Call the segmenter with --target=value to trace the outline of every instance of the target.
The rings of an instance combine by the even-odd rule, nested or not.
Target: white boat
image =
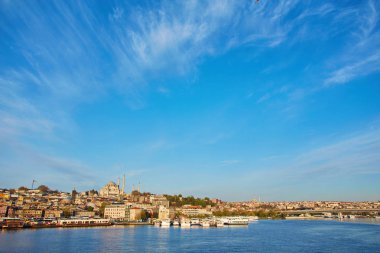
[[[249,219],[247,217],[243,217],[238,216],[234,217],[227,217],[223,219],[225,225],[248,225]]]
[[[202,220],[200,223],[201,226],[204,227],[210,227],[210,221],[208,220]]]
[[[180,224],[178,220],[174,220],[173,222],[173,226],[179,226]]]
[[[192,218],[190,221],[191,225],[193,226],[196,225],[194,226],[200,225],[200,220],[197,218]]]
[[[170,227],[170,219],[163,219],[161,222],[161,227]]]
[[[257,216],[249,216],[248,218],[249,222],[253,222],[258,220],[260,218]]]
[[[161,224],[162,223],[158,220],[157,220],[155,221],[154,222],[154,226],[160,226]]]
[[[217,220],[216,223],[216,227],[224,227],[224,221],[222,220]]]
[[[96,218],[90,219],[86,219],[82,218],[84,219],[59,219],[57,224],[60,226],[65,227],[72,227],[99,226],[108,226],[112,225],[110,219],[94,219]]]
[[[189,219],[181,219],[180,224],[181,227],[185,228],[189,228],[191,225],[191,224]]]

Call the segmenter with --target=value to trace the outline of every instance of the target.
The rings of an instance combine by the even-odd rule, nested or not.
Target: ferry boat
[[[32,228],[42,228],[57,227],[58,223],[57,220],[53,219],[38,219],[36,220],[32,220],[26,223],[25,226]]]
[[[223,219],[224,224],[229,225],[248,225],[249,219],[245,217],[241,217],[237,216],[238,217],[227,217]]]
[[[16,229],[23,228],[24,226],[24,221],[22,219],[16,218],[10,218],[4,217],[1,222],[2,224],[1,228],[2,227],[4,229]]]
[[[79,227],[98,226],[108,226],[112,225],[109,219],[60,219],[62,220],[58,220],[58,226],[67,227]]]
[[[189,228],[191,225],[190,220],[188,219],[181,219],[180,226],[184,228]]]
[[[170,227],[170,219],[163,219],[161,222],[161,227]]]

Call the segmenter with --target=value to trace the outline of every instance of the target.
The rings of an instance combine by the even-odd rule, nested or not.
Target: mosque
[[[108,182],[104,187],[100,189],[99,193],[100,197],[119,197],[124,195],[125,191],[125,174],[123,177],[123,181],[121,189],[120,186],[120,177],[118,180],[118,184],[112,181]]]

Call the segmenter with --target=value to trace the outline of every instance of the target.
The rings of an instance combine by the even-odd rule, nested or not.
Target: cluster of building
[[[0,217],[7,217],[28,219],[33,218],[63,218],[86,217],[90,218],[97,217],[102,217],[116,221],[122,222],[143,221],[150,219],[172,219],[179,216],[187,216],[212,215],[211,206],[206,207],[185,205],[181,207],[171,207],[169,202],[165,196],[161,195],[146,193],[140,193],[139,189],[135,189],[130,193],[125,193],[125,177],[120,187],[120,179],[117,184],[111,181],[98,191],[92,190],[93,191],[78,192],[74,190],[70,193],[55,191],[43,191],[39,189],[27,189],[23,187],[11,190],[7,189],[0,189]]]
[[[130,193],[125,193],[125,176],[120,187],[120,180],[116,183],[111,181],[98,191],[93,190],[82,192],[78,192],[74,190],[70,193],[55,191],[45,191],[38,189],[27,189],[23,187],[14,190],[0,189],[0,217],[29,218],[40,218],[101,217],[118,222],[124,222],[143,221],[157,219],[161,220],[178,218],[179,217],[207,217],[224,210],[233,211],[253,211],[262,210],[266,211],[270,210],[280,212],[290,210],[319,210],[334,209],[338,210],[345,209],[380,209],[380,202],[355,202],[321,201],[281,202],[261,202],[257,201],[237,202],[223,202],[217,199],[210,200],[211,204],[206,206],[178,205],[170,206],[170,202],[164,195],[160,195],[147,193],[141,193],[139,189],[135,189]]]
[[[368,201],[357,202],[337,201],[296,201],[292,202],[288,201],[276,202],[266,202],[250,201],[245,202],[233,202],[227,203],[227,207],[232,208],[243,209],[248,210],[263,209],[283,211],[292,210],[316,210],[314,211],[323,210],[329,210],[333,209],[340,210],[373,210],[380,209],[380,202]]]

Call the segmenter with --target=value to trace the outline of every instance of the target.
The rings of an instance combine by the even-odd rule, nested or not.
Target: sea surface
[[[354,223],[346,222],[318,220],[309,221],[305,220],[261,220],[242,227],[206,228],[199,227],[185,228],[174,227],[166,228],[147,226],[124,227],[120,226],[84,228],[61,228],[31,229],[7,231],[0,231],[0,252],[60,252],[64,253],[77,252],[83,253],[88,252],[345,252],[380,252],[380,224],[372,221],[368,222],[358,222]]]

